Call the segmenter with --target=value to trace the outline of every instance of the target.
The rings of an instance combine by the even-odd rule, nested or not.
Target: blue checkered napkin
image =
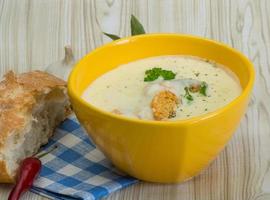
[[[58,127],[54,136],[44,148],[45,151],[52,148],[57,145],[56,149],[47,155],[41,158],[43,166],[40,174],[36,181],[35,181],[31,191],[50,198],[53,199],[87,200],[98,199],[107,195],[115,191],[135,183],[139,181],[138,180],[123,174],[116,170],[112,165],[95,146],[78,122],[74,116],[71,116]]]

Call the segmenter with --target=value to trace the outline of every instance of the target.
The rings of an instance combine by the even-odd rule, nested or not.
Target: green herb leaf
[[[130,23],[131,27],[131,33],[132,35],[136,35],[145,34],[145,31],[143,26],[139,21],[134,15],[131,15],[131,19]]]
[[[206,91],[208,86],[206,82],[202,82],[200,86],[200,88],[199,93],[203,95],[203,96],[207,96]]]
[[[164,80],[170,80],[175,78],[176,74],[173,72],[168,70],[164,70],[161,68],[156,68],[156,67],[149,70],[146,70],[145,75],[146,75],[144,79],[145,82],[148,82],[153,81],[159,78],[160,76],[163,77]]]
[[[147,70],[145,71],[145,75],[146,75],[144,79],[145,82],[148,82],[153,81],[157,79],[159,78],[157,77],[159,77],[162,70],[161,68],[153,68],[149,70]]]
[[[186,93],[185,93],[184,97],[189,101],[193,101],[194,100],[192,95],[189,93],[189,91],[188,87],[186,87],[184,88]]]
[[[162,70],[161,76],[162,76],[164,80],[170,80],[175,78],[176,74],[176,73],[173,72],[168,70]]]
[[[121,38],[120,37],[116,35],[104,32],[102,33],[107,36],[113,40],[117,40]]]

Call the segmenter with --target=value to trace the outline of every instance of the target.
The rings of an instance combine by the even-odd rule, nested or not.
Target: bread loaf
[[[70,104],[67,95],[66,82],[47,73],[39,71],[28,72],[16,76],[13,72],[8,72],[0,83],[0,182],[5,183],[14,182],[20,162],[25,158],[34,154],[39,150],[40,146],[47,143],[50,136],[52,136],[54,129],[61,121],[63,121],[70,112]]]

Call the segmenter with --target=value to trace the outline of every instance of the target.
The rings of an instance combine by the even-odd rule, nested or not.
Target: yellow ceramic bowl
[[[247,107],[254,80],[254,70],[252,65],[248,59],[237,51],[223,44],[210,40],[193,36],[174,34],[148,34],[118,40],[98,48],[87,55],[76,65],[69,78],[68,85],[69,96],[75,112],[79,120],[96,144],[104,153],[117,167],[130,175],[142,180],[154,182],[170,183],[183,181],[197,174],[209,164],[218,154],[224,147],[236,129]],[[230,68],[239,78],[243,91],[239,97],[229,104],[224,107],[213,112],[189,119],[185,120],[168,122],[156,121],[148,121],[133,119],[110,113],[89,104],[81,98],[83,92],[96,78],[122,64],[139,59],[153,56],[168,55],[176,55],[176,54],[197,56],[213,60]]]

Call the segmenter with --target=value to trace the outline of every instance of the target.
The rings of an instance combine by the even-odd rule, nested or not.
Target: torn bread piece
[[[46,144],[50,136],[52,136],[54,129],[59,123],[65,119],[70,112],[70,105],[67,94],[66,82],[47,73],[39,71],[28,72],[16,76],[13,72],[6,73],[4,80],[0,82],[0,183],[9,183],[15,181],[16,175],[20,162],[25,158],[31,156],[37,152],[41,145]]]
[[[152,113],[153,111],[153,116],[155,120],[165,120],[174,117],[176,113],[177,106],[179,105],[180,101],[178,97],[173,93],[168,90],[164,90],[155,95],[151,103]]]

